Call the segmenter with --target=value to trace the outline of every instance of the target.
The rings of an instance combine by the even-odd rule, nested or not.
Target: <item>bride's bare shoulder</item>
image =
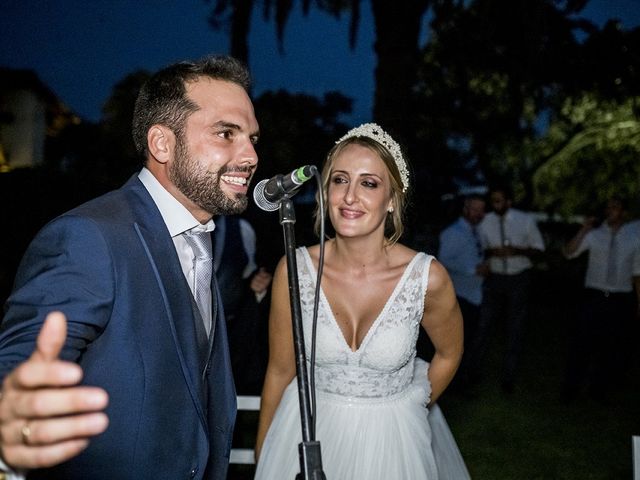
[[[310,246],[306,247],[306,249],[311,259],[312,263],[317,270],[318,266],[318,265],[320,253],[320,248],[319,244],[317,244]]]
[[[393,263],[400,266],[403,265],[408,265],[418,252],[400,243],[395,243],[391,248],[390,252],[393,259]]]
[[[319,244],[317,244],[310,246],[306,247],[307,250],[310,256],[314,261],[318,259],[319,255],[320,248]]]

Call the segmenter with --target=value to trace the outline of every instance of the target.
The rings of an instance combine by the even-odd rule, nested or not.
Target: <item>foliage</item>
[[[633,159],[637,152],[633,98],[640,96],[640,29],[625,31],[616,22],[609,22],[601,30],[577,16],[587,2],[539,1],[475,0],[470,2],[441,1],[435,8],[428,41],[424,48],[417,86],[421,113],[416,140],[429,157],[437,159],[427,165],[434,175],[450,182],[441,182],[440,187],[454,192],[460,184],[491,182],[495,180],[508,181],[513,185],[517,202],[526,208],[537,207],[568,215],[573,208],[582,208],[591,201],[596,190],[599,199],[614,191],[633,196],[639,179]],[[561,119],[567,107],[566,98],[580,99],[586,96],[613,103],[601,104],[601,113],[621,117],[618,123],[612,119],[610,128],[589,126],[580,122],[574,122],[562,130],[563,140],[554,140],[558,127],[547,131],[549,119]],[[580,151],[581,167],[590,180],[588,191],[576,187],[575,191],[560,180],[550,184],[550,172],[558,172],[558,165],[544,165],[573,135],[575,140],[562,152],[566,159]],[[619,191],[614,171],[627,166],[632,179],[625,181]],[[588,163],[581,143],[597,145],[593,161]],[[602,164],[602,158],[616,156],[617,166],[607,173]],[[626,105],[624,114],[615,112],[617,104]],[[573,159],[565,168],[575,167],[577,160]],[[565,193],[571,198],[558,200]],[[573,115],[582,110],[574,107]]]
[[[121,184],[141,166],[141,160],[135,149],[132,136],[131,129],[136,98],[141,87],[146,80],[150,78],[150,73],[143,70],[130,73],[115,85],[112,93],[102,109],[103,116],[101,124],[101,131],[104,143],[103,155],[107,156],[108,174],[114,181],[115,185]]]
[[[303,165],[316,165],[319,169],[334,141],[347,130],[347,126],[340,121],[340,115],[351,112],[351,100],[336,92],[326,93],[322,99],[304,94],[292,94],[282,91],[267,92],[255,99],[254,104],[260,127],[260,140],[257,146],[259,162],[254,184],[262,179],[269,178],[277,174],[283,174]],[[260,239],[258,253],[261,264],[273,268],[278,259],[284,254],[281,236],[273,233],[277,222],[277,213],[270,215],[256,209],[255,204],[252,201],[246,214]],[[315,182],[309,181],[293,199],[296,204],[296,239],[298,245],[307,245],[318,242],[313,230],[312,210],[315,205],[313,198]]]
[[[440,2],[434,11],[429,40],[422,51],[422,63],[416,88],[420,95],[421,128],[418,132],[418,140],[427,149],[434,149],[443,156],[443,162],[430,165],[440,176],[454,179],[449,188],[455,189],[455,178],[465,180],[465,169],[480,169],[483,175],[474,177],[477,182],[499,178],[511,180],[525,204],[530,198],[528,179],[537,166],[532,150],[540,119],[552,106],[567,78],[571,77],[572,59],[578,58],[579,46],[573,36],[573,30],[583,24],[568,17],[582,6],[563,2],[493,1],[478,0],[470,2]]]
[[[374,97],[373,117],[405,145],[410,152],[413,146],[413,136],[415,113],[415,105],[413,87],[415,83],[421,27],[424,15],[434,0],[416,0],[409,2],[390,2],[386,0],[370,0],[377,38],[374,47],[378,60],[374,74],[376,82]],[[212,27],[218,29],[226,26],[230,26],[231,54],[245,61],[249,58],[248,34],[255,0],[215,0],[210,20]],[[361,0],[301,0],[303,13],[308,15],[311,5],[338,18],[342,12],[350,12],[350,47],[355,45],[360,16]],[[292,0],[263,0],[262,5],[265,20],[274,19],[281,52],[285,28],[290,14],[296,3]]]
[[[255,0],[204,0],[213,3],[213,7],[209,17],[209,25],[216,30],[229,29],[231,44],[231,55],[246,62],[249,57],[249,47],[247,39],[250,28],[251,19],[256,2]],[[263,19],[267,21],[273,19],[275,24],[279,51],[284,53],[284,32],[294,5],[294,0],[261,0]],[[360,15],[360,0],[315,0],[314,3],[317,8],[339,18],[343,10],[351,10],[350,35],[350,44],[352,48],[355,44],[357,31]],[[301,0],[302,8],[305,15],[309,13],[312,0]]]
[[[573,74],[576,89],[572,96],[581,91],[595,91],[605,98],[611,98],[620,101],[633,96],[640,96],[640,84],[638,77],[640,73],[640,28],[629,30],[623,30],[618,22],[611,20],[600,30],[593,31],[585,40],[582,46],[582,53],[580,62],[576,64],[576,70]]]
[[[600,29],[578,16],[589,0],[424,0],[399,4],[380,0],[370,0],[376,31],[375,49],[378,61],[375,73],[374,118],[401,141],[412,160],[416,182],[424,188],[415,197],[417,220],[427,211],[421,206],[436,201],[444,194],[471,185],[503,180],[512,183],[518,204],[568,215],[572,209],[584,209],[594,197],[600,199],[619,187],[615,172],[627,164],[633,180],[620,183],[623,194],[634,195],[638,176],[633,160],[638,147],[624,142],[635,137],[620,124],[619,144],[609,141],[616,128],[591,128],[580,133],[583,124],[575,122],[563,129],[558,122],[567,106],[565,98],[579,99],[589,95],[621,103],[640,94],[640,29],[625,31],[613,20]],[[231,26],[232,54],[248,55],[247,37],[252,9],[261,5],[264,18],[275,22],[280,43],[292,9],[300,4],[305,14],[313,7],[339,17],[342,12],[350,13],[352,47],[355,41],[362,3],[358,0],[293,1],[215,0],[212,15],[214,27]],[[273,159],[285,164],[297,139],[291,134],[286,142],[280,142]],[[561,172],[572,169],[586,173],[589,192],[566,180],[580,178],[581,173],[570,175]],[[244,41],[246,50],[235,51],[234,39]],[[426,19],[430,21],[426,37],[420,31]],[[291,132],[306,137],[302,129],[294,128]],[[616,158],[614,164],[607,160],[605,169],[602,158]],[[548,118],[554,119],[552,128],[547,132]],[[598,146],[588,153],[585,144]],[[561,130],[563,140],[553,140]],[[418,45],[426,38],[419,56]]]
[[[334,140],[340,136],[348,127],[339,120],[340,115],[351,112],[351,100],[336,92],[326,93],[322,99],[304,94],[292,94],[282,90],[275,92],[266,92],[255,100],[255,110],[260,124],[261,138],[257,148],[260,158],[260,175],[265,177],[291,170],[301,165],[312,164],[320,167]]]
[[[134,105],[140,87],[150,74],[141,70],[127,75],[115,85],[111,95],[103,107],[101,123],[95,124],[87,122],[66,125],[57,135],[47,137],[46,163],[44,168],[52,174],[61,174],[78,185],[76,190],[80,192],[80,197],[84,199],[120,186],[130,176],[141,167],[141,163],[133,144],[131,129]]]
[[[533,177],[536,205],[545,210],[560,214],[565,217],[577,212],[594,214],[594,208],[599,208],[611,195],[634,200],[640,198],[640,121],[636,115],[636,110],[640,97],[634,97],[621,102],[599,98],[592,94],[586,94],[578,98],[567,99],[551,124],[545,137],[540,140],[538,148],[540,156],[546,160]]]

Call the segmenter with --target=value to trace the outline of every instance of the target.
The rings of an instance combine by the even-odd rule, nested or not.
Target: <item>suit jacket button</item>
[[[198,471],[198,469],[196,468],[192,468],[189,473],[190,477],[190,478],[194,478],[196,475]]]

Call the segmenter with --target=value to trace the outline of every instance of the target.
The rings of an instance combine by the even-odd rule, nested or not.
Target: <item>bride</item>
[[[326,242],[316,341],[316,440],[320,441],[323,469],[328,479],[462,479],[470,478],[451,432],[435,402],[449,384],[459,364],[463,348],[462,319],[449,276],[443,266],[428,255],[397,243],[403,231],[402,217],[410,175],[399,145],[376,124],[365,124],[346,133],[329,152],[321,175],[328,213],[336,237]],[[298,444],[302,442],[286,263],[281,259],[274,277],[269,332],[270,357],[263,392],[256,448],[257,467],[256,480],[294,479],[300,467]],[[310,338],[319,245],[296,250],[306,351],[309,359]],[[416,341],[420,325],[427,332],[436,350],[430,364],[416,357]],[[316,212],[317,225],[322,212]]]

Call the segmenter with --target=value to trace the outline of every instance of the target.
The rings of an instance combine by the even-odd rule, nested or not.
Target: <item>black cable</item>
[[[311,404],[311,437],[315,442],[316,420],[316,406],[315,383],[315,367],[317,322],[319,298],[320,298],[320,289],[324,260],[325,234],[325,217],[324,200],[321,176],[314,167],[314,175],[316,179],[318,187],[318,198],[320,217],[320,235],[319,254],[316,284],[314,298],[314,307],[312,321],[311,348],[309,380]]]

